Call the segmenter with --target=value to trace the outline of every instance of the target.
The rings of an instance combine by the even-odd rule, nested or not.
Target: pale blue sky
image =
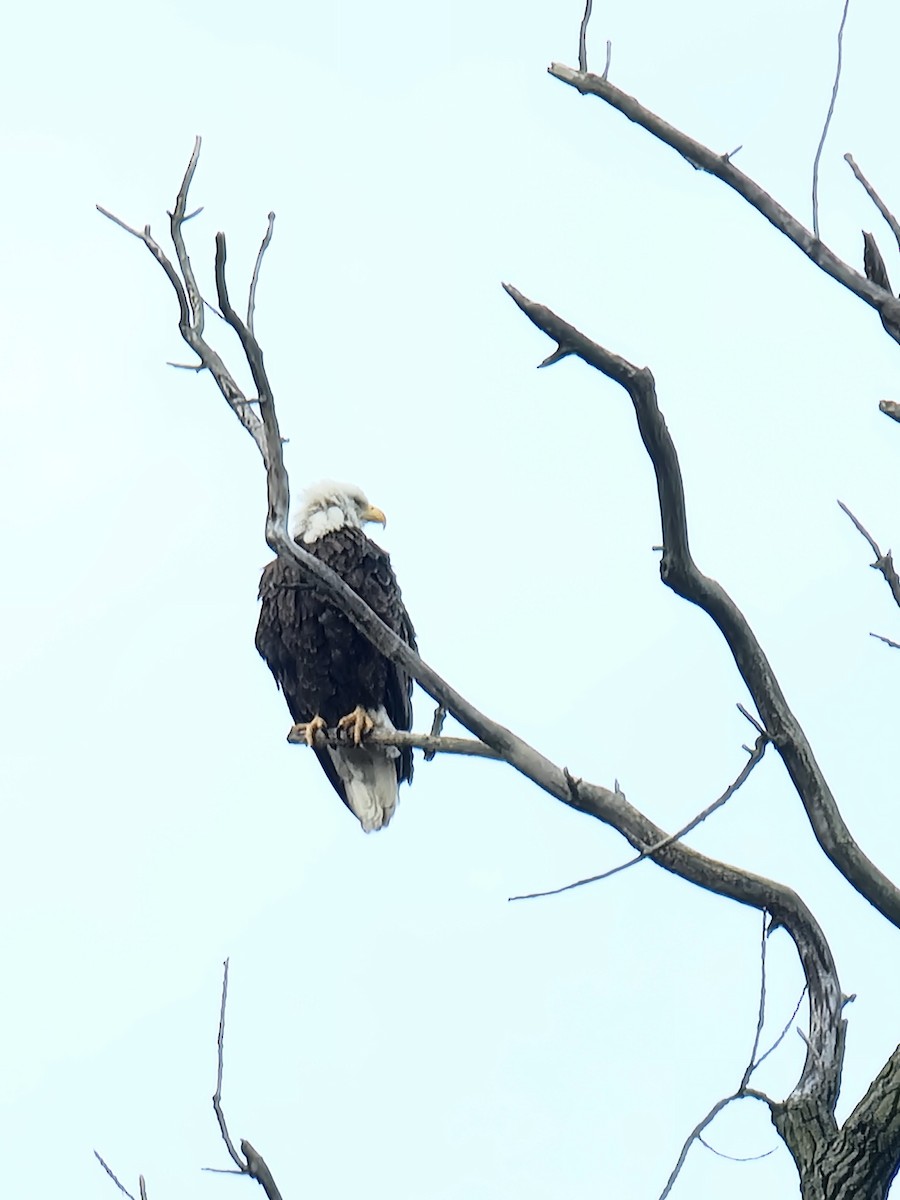
[[[895,392],[897,352],[872,312],[827,279],[735,197],[611,111],[546,76],[551,59],[576,64],[580,0],[312,5],[21,5],[7,20],[8,59],[2,78],[4,357],[0,527],[7,570],[0,652],[5,829],[0,895],[5,982],[0,997],[0,1125],[9,1195],[115,1196],[89,1153],[96,1146],[134,1191],[143,1171],[152,1197],[225,1196],[252,1186],[199,1172],[229,1165],[211,1111],[221,959],[232,960],[225,1102],[234,1138],[248,1137],[268,1159],[285,1197],[514,1197],[658,1196],[689,1127],[739,1082],[754,1035],[760,919],[645,866],[558,899],[509,906],[507,897],[606,869],[628,855],[615,833],[566,810],[499,766],[467,761],[422,763],[387,834],[365,838],[305,751],[285,745],[289,716],[253,646],[258,572],[266,561],[264,480],[255,449],[207,379],[164,366],[184,359],[170,286],[144,249],[95,213],[97,201],[161,237],[196,132],[205,138],[192,198],[206,210],[189,228],[193,260],[209,293],[214,231],[228,231],[231,286],[242,295],[269,209],[278,217],[258,296],[257,325],[277,395],[294,487],[327,475],[357,481],[390,518],[385,535],[426,658],[473,701],[577,773],[623,790],[658,823],[674,829],[711,801],[740,769],[750,730],[734,706],[748,697],[714,628],[658,582],[656,492],[626,396],[576,361],[535,372],[550,348],[500,290],[505,279],[653,372],[682,460],[697,561],[732,592],[764,643],[858,839],[884,870],[900,878],[894,762],[897,660],[868,630],[899,636],[898,612],[835,499],[842,497],[887,547],[897,533],[897,430],[875,407]],[[743,143],[738,162],[808,223],[811,164],[831,88],[840,4],[766,0],[740,13],[718,3],[619,2],[594,5],[591,63],[613,38],[612,80],[723,153]],[[770,754],[747,786],[690,844],[796,886],[824,924],[852,1005],[840,1114],[846,1114],[897,1041],[898,936],[825,867],[778,761]],[[893,276],[900,272],[879,220],[840,157],[846,150],[900,208],[891,95],[900,13],[885,0],[850,11],[843,87],[821,171],[822,233],[833,249],[859,264],[862,228],[876,230]],[[676,1196],[794,1195],[795,1170],[758,1105],[723,1115],[709,1139],[730,1154],[778,1153],[742,1166],[693,1150]],[[777,1033],[799,994],[799,970],[784,936],[770,944],[770,1029]],[[794,1033],[758,1077],[776,1095],[794,1082],[804,1047]],[[236,342],[222,335],[219,348],[239,368]],[[417,697],[417,725],[430,724],[431,704]]]

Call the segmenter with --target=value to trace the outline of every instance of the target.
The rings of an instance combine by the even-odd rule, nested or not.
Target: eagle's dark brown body
[[[302,579],[296,566],[278,559],[265,566],[260,583],[261,610],[255,643],[283,692],[294,721],[305,723],[320,715],[330,728],[358,706],[375,711],[382,706],[396,730],[411,728],[411,680],[403,670],[382,656],[336,607],[326,599],[316,584]],[[298,537],[298,544],[335,570],[396,634],[415,648],[414,632],[387,554],[355,526],[345,526],[306,544]],[[316,750],[320,762],[340,797],[348,804],[345,787],[327,750]],[[404,748],[394,760],[398,783],[412,778],[412,751]]]

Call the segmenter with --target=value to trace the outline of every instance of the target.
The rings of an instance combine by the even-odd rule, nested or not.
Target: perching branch
[[[497,751],[479,741],[468,738],[445,737],[400,731],[390,732],[375,730],[365,736],[365,744],[411,748],[425,751],[427,759],[439,753],[494,759],[498,760],[502,757]],[[346,746],[348,741],[346,733],[333,728],[326,731],[317,729],[313,738],[315,748]],[[307,745],[306,724],[294,725],[286,738],[290,744]]]
[[[695,168],[710,173],[733,189],[802,251],[817,266],[872,307],[898,328],[894,340],[900,340],[900,301],[871,282],[841,259],[757,183],[734,166],[729,155],[720,155],[668,123],[599,75],[577,71],[562,64],[552,63],[548,70],[551,75],[585,94],[595,95],[679,153]]]

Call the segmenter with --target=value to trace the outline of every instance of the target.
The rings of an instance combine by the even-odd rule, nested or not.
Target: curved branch
[[[580,72],[562,64],[554,63],[548,69],[550,75],[586,94],[595,95],[677,151],[695,168],[710,173],[733,189],[802,251],[817,266],[880,313],[887,329],[888,320],[897,331],[891,335],[900,341],[900,302],[889,293],[874,284],[840,258],[758,184],[734,166],[727,155],[720,155],[663,120],[632,97],[598,75]]]
[[[835,868],[887,919],[900,928],[900,889],[862,853],[850,834],[804,732],[788,704],[772,668],[745,617],[719,583],[701,573],[690,554],[684,492],[676,449],[657,404],[653,375],[648,369],[637,367],[595,343],[544,306],[530,301],[509,284],[503,287],[534,324],[557,343],[560,351],[575,355],[624,388],[632,401],[640,433],[656,474],[663,539],[660,573],[663,582],[683,598],[703,609],[721,631],[767,730],[779,753],[805,809],[816,839]]]

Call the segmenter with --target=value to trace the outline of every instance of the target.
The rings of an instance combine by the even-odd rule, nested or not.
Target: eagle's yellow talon
[[[374,722],[365,709],[358,705],[353,711],[340,719],[337,724],[338,732],[348,733],[356,746],[361,745],[364,736],[374,730]]]
[[[292,729],[291,734],[304,739],[309,748],[314,748],[316,735],[319,731],[327,733],[327,724],[321,716],[315,715],[309,723],[298,723]]]

